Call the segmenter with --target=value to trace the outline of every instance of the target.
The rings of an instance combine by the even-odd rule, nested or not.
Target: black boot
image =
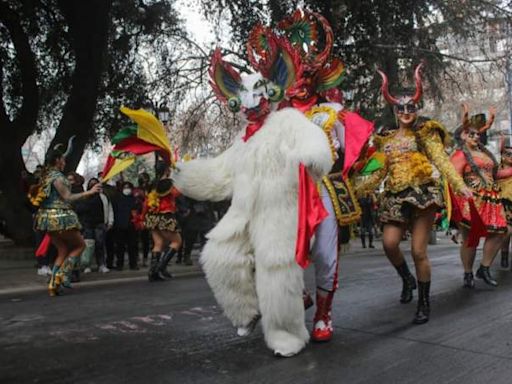
[[[167,270],[167,268],[168,264],[173,257],[177,254],[176,250],[172,248],[168,248],[170,249],[166,252],[165,252],[161,259],[160,263],[159,263],[157,272],[161,280],[169,279],[173,277],[172,276]]]
[[[188,266],[192,266],[193,264],[193,262],[191,258],[191,254],[185,254],[184,257],[184,264]]]
[[[417,287],[416,280],[409,270],[407,263],[405,261],[401,266],[395,267],[400,277],[402,278],[403,284],[400,300],[401,303],[409,303],[413,298],[413,292]]]
[[[472,272],[465,272],[464,274],[463,283],[463,287],[473,289],[475,286],[474,277]]]
[[[151,282],[164,280],[165,279],[158,275],[158,269],[161,257],[161,252],[152,252],[151,257],[150,267],[148,273],[148,280]]]
[[[418,301],[417,310],[415,316],[413,320],[413,324],[423,324],[429,321],[430,309],[430,302],[429,298],[430,294],[430,281],[424,282],[418,281],[418,288],[419,286],[418,295]]]
[[[489,285],[494,287],[498,286],[498,284],[496,280],[494,280],[494,279],[490,273],[489,267],[486,267],[482,265],[480,265],[480,266],[476,273],[476,277],[484,280],[485,283]]]
[[[501,255],[501,267],[504,268],[509,268],[509,263],[508,250],[502,250]]]
[[[361,240],[363,249],[364,248],[366,248],[366,243],[364,233],[362,236],[361,234]]]
[[[373,235],[370,231],[369,236],[369,248],[375,248],[373,244]]]

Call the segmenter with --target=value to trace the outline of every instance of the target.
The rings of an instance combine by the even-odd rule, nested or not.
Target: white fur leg
[[[236,327],[248,327],[259,314],[258,303],[255,287],[253,257],[250,252],[248,239],[244,236],[235,236],[230,240],[221,241],[214,239],[208,240],[202,252],[201,261],[208,282],[216,299],[223,309],[225,314]]]
[[[256,256],[257,269],[256,278],[256,284],[262,320],[263,331],[267,345],[275,354],[285,357],[290,357],[300,352],[305,346],[309,339],[309,334],[305,326],[305,315],[302,297],[303,283],[303,272],[296,263],[284,266],[267,268],[258,263],[258,256]]]

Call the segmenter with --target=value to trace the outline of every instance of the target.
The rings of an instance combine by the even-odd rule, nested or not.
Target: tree
[[[174,10],[174,0],[21,0],[0,0],[0,73],[2,81],[0,85],[0,132],[2,136],[0,143],[0,216],[7,224],[7,235],[19,242],[27,242],[31,237],[31,216],[24,206],[24,194],[20,189],[20,175],[25,168],[20,149],[28,136],[51,125],[57,128],[51,146],[76,134],[75,149],[68,162],[68,169],[75,169],[86,145],[92,143],[99,137],[107,137],[123,123],[117,109],[123,104],[138,106],[156,89],[154,81],[164,87],[170,84],[172,90],[179,75],[148,80],[141,53],[143,51],[152,56],[151,62],[167,66],[161,73],[175,69],[173,61],[177,55],[174,48],[183,42],[180,22]]]
[[[427,59],[428,69],[424,72],[430,94],[438,100],[442,100],[444,80],[457,87],[453,66],[459,62],[479,63],[467,58],[463,53],[455,56],[442,51],[438,44],[441,39],[447,36],[464,41],[471,40],[481,48],[485,61],[496,62],[496,58],[485,57],[487,40],[478,38],[479,31],[498,17],[511,21],[510,3],[490,0],[457,0],[451,1],[429,0],[396,0],[386,1],[364,0],[272,0],[264,1],[238,0],[231,1],[223,0],[208,1],[201,0],[205,14],[216,23],[227,19],[233,31],[233,41],[230,48],[240,57],[245,57],[245,41],[250,30],[258,20],[273,25],[301,4],[306,8],[319,12],[330,21],[335,37],[334,54],[342,58],[348,68],[342,89],[354,91],[354,101],[367,117],[374,117],[379,97],[380,79],[374,70],[378,66],[388,74],[391,84],[411,82],[412,68],[423,59]]]

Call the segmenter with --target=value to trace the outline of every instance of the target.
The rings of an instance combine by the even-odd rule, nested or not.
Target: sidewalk
[[[5,248],[0,250],[0,295],[39,291],[44,291],[48,288],[46,287],[47,277],[37,275],[36,261],[35,257],[27,258],[25,254],[18,258],[6,256]],[[112,270],[108,273],[93,272],[86,274],[81,273],[81,281],[73,284],[74,287],[81,287],[97,285],[104,285],[115,284],[121,282],[140,281],[147,280],[148,267],[141,267],[140,270],[133,271],[126,266],[123,271]],[[195,265],[190,266],[186,266],[182,264],[176,264],[174,258],[169,264],[168,269],[174,278],[192,276],[199,276],[203,274],[198,262],[199,253],[196,249],[192,256]],[[22,252],[20,249],[16,252]]]
[[[0,247],[0,295],[46,290],[46,277],[37,275],[36,260],[31,249],[11,247]],[[86,274],[81,274],[81,282],[72,285],[79,287],[115,284],[121,282],[142,281],[147,279],[147,268],[142,268],[137,271],[131,271],[126,266],[123,271],[113,270],[106,274],[97,272]],[[363,255],[371,255],[377,257],[385,257],[382,248],[381,239],[375,240],[375,248],[362,248],[360,240],[356,238],[351,241],[348,251],[342,252],[342,257],[355,257]],[[182,264],[176,264],[174,259],[169,265],[169,270],[175,278],[193,276],[199,276],[203,274],[198,262],[199,252],[195,249],[192,256],[194,266],[186,266]],[[437,245],[430,245],[429,247],[443,248],[448,247],[459,247],[443,234],[438,233]],[[403,241],[402,247],[405,252],[411,248],[409,241]]]

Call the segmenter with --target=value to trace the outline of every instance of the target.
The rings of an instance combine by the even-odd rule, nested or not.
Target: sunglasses
[[[415,113],[417,110],[417,108],[415,104],[399,104],[394,108],[396,108],[396,112],[400,114]]]

